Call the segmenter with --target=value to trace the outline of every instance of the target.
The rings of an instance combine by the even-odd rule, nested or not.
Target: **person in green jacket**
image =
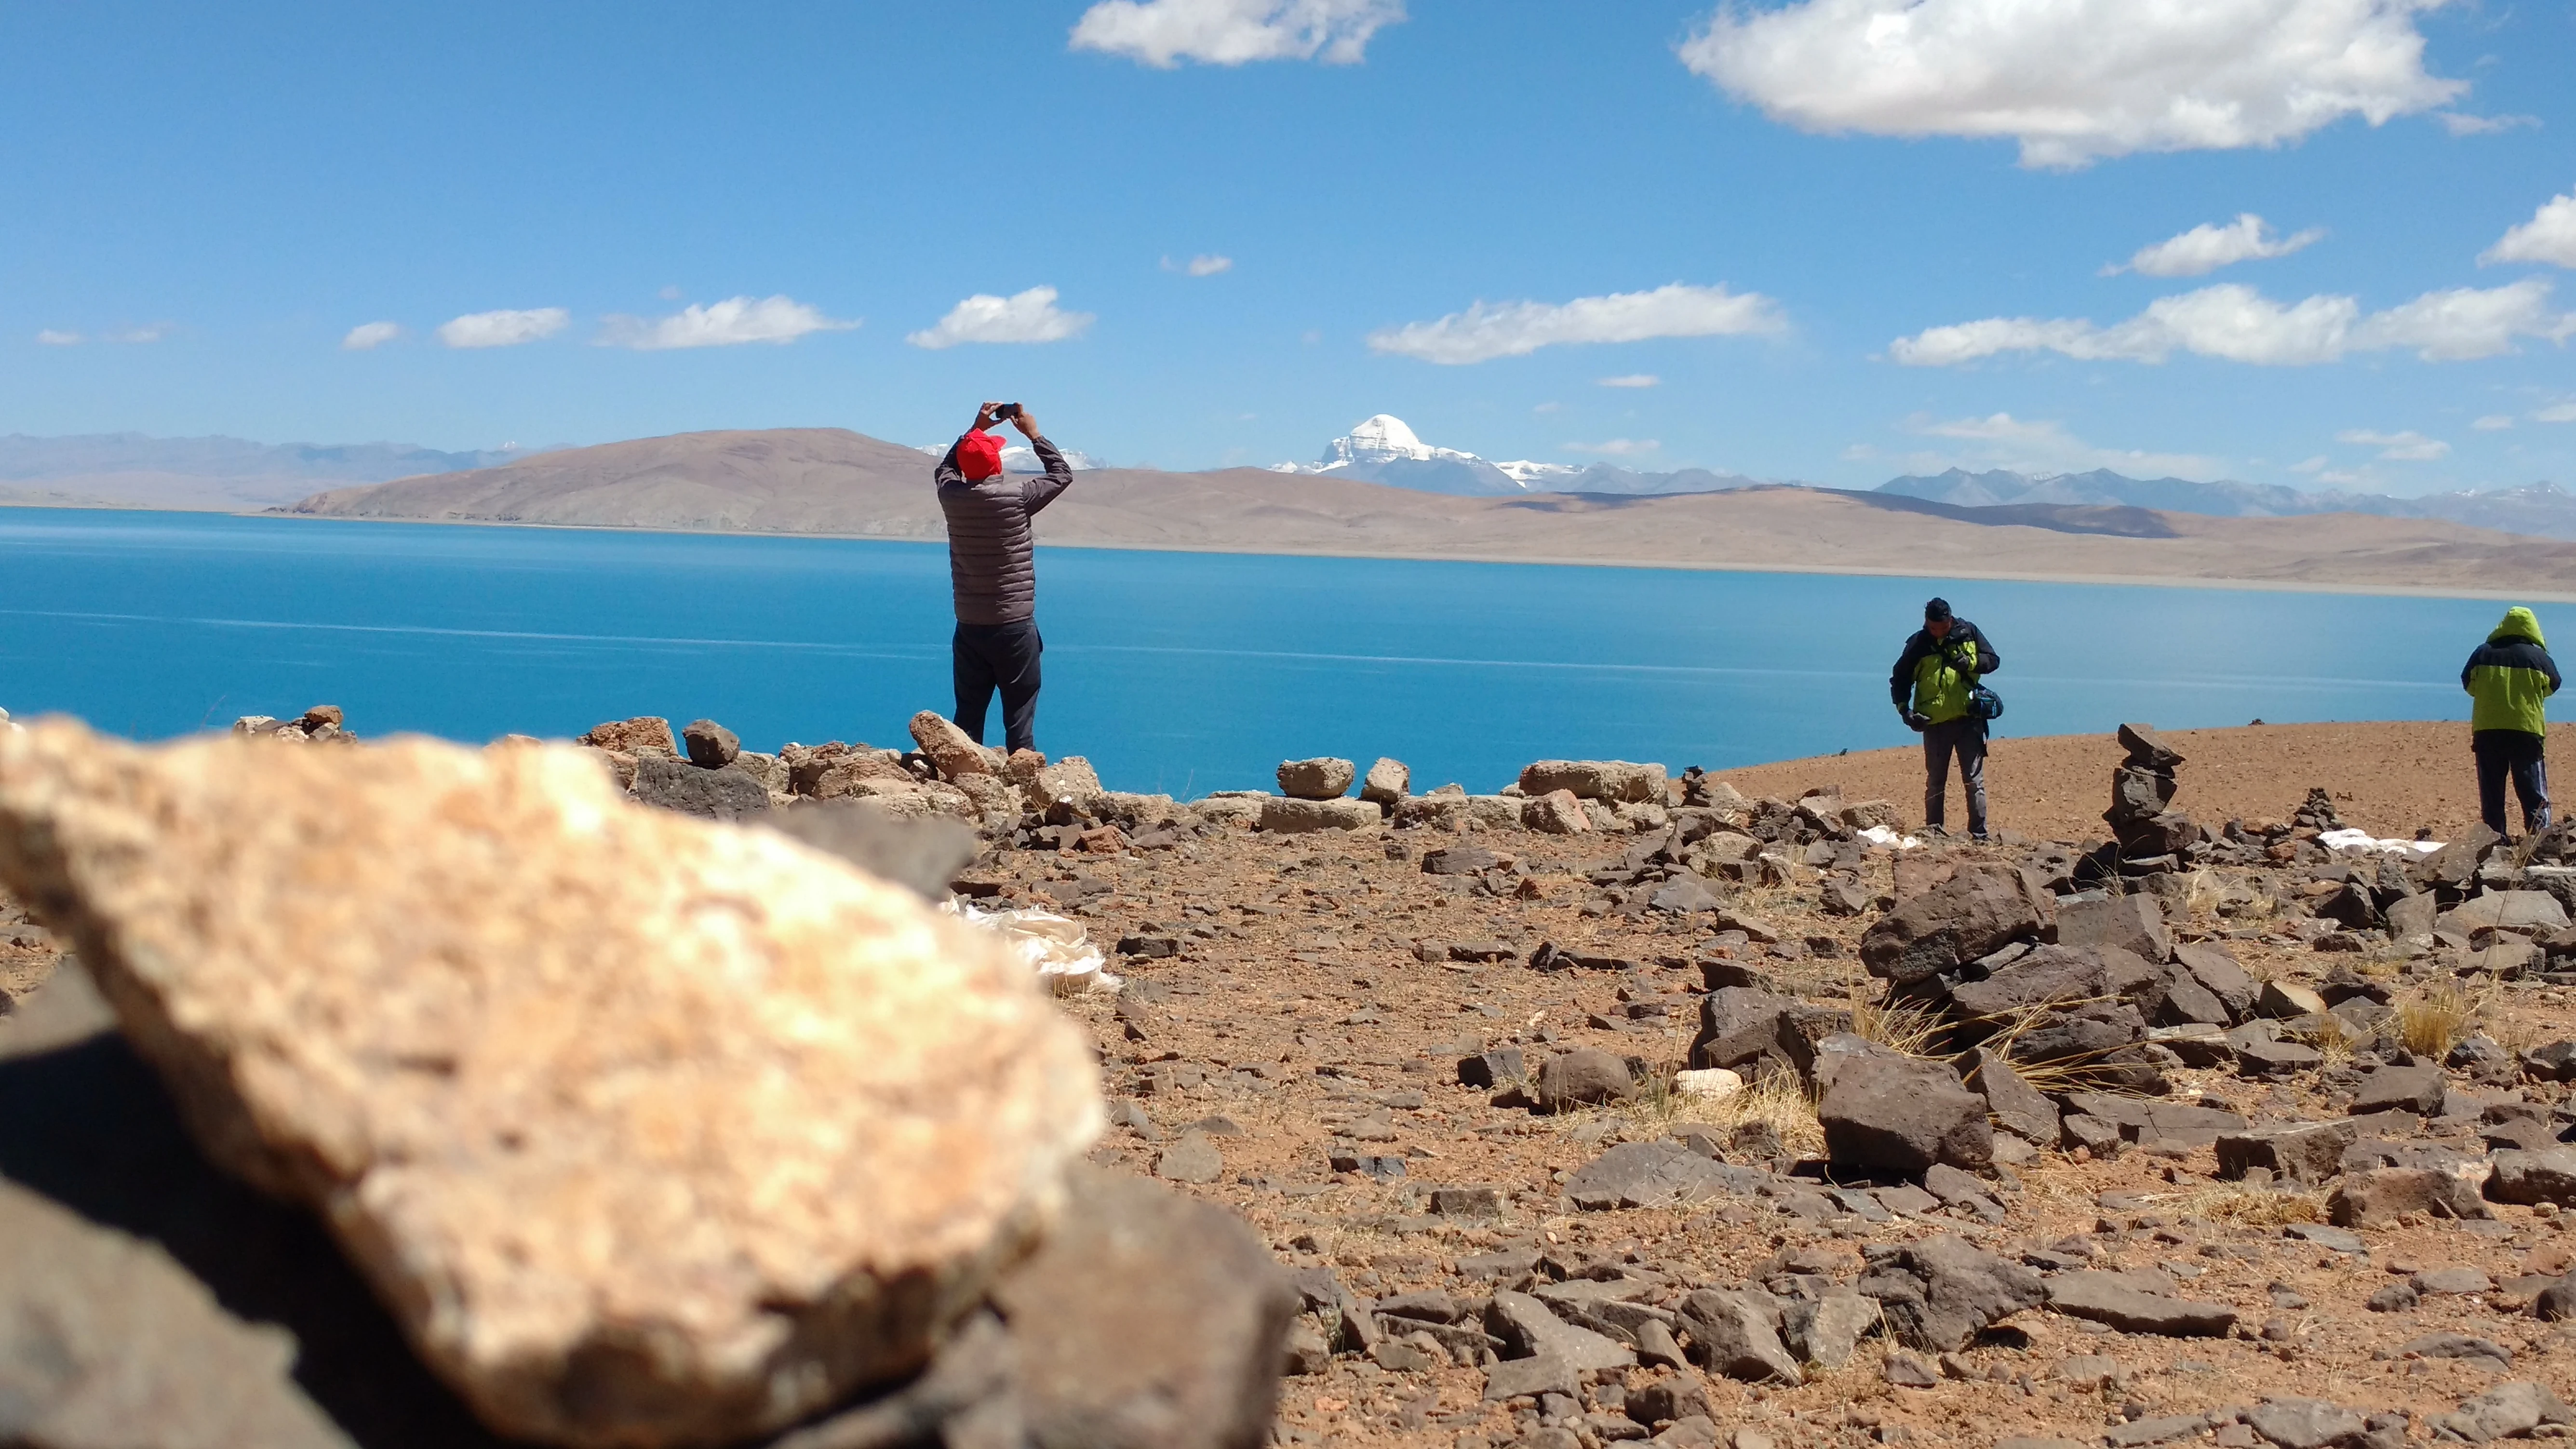
[[[2522,805],[2526,829],[2534,835],[2548,828],[2551,817],[2545,766],[2545,700],[2560,688],[2561,676],[2548,652],[2535,614],[2524,606],[2508,608],[2500,624],[2470,657],[2462,673],[2462,687],[2473,697],[2472,740],[2483,821],[2501,836],[2507,829],[2505,786],[2509,776]]]
[[[1986,721],[1971,711],[1970,696],[1980,676],[2000,669],[2000,656],[1972,622],[1956,617],[1947,601],[1937,597],[1926,602],[1924,628],[1909,637],[1889,680],[1892,699],[1904,723],[1924,736],[1926,769],[1925,826],[1935,833],[1944,829],[1947,778],[1953,757],[1958,764],[1972,838],[1981,844],[1987,840],[1988,821],[1984,769],[1987,738]]]

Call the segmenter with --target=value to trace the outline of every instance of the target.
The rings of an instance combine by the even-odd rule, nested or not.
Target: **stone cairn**
[[[2201,828],[2186,814],[2169,808],[2178,788],[2174,770],[2186,757],[2161,741],[2150,725],[2122,724],[2117,735],[2127,754],[2115,771],[2111,804],[2103,815],[2114,835],[2112,865],[2120,876],[2134,878],[2172,871],[2185,863],[2185,855],[2202,842]]]

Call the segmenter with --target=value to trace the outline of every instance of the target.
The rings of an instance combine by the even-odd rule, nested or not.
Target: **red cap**
[[[1002,443],[999,438],[980,429],[971,430],[960,440],[956,448],[958,464],[963,475],[968,481],[981,481],[1002,472]]]

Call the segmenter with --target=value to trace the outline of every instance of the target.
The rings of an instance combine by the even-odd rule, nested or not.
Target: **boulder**
[[[2045,896],[2018,870],[1997,863],[1978,862],[1909,898],[1863,933],[1859,954],[1868,973],[1902,987],[1987,956],[2005,944],[2038,934],[2046,921],[2040,899]]]
[[[1773,1315],[1746,1293],[1717,1289],[1699,1289],[1685,1297],[1675,1312],[1681,1327],[1690,1337],[1690,1357],[1711,1372],[1744,1381],[1801,1384],[1805,1379],[1799,1365],[1780,1340]]]
[[[1313,799],[1270,797],[1263,802],[1258,818],[1259,828],[1268,833],[1297,834],[1331,830],[1355,831],[1376,829],[1384,819],[1377,806],[1362,800],[1347,798],[1317,800]]]
[[[917,1369],[942,1331],[1055,1215],[1063,1169],[1085,1151],[1103,1117],[1089,1045],[1000,941],[776,833],[727,827],[629,805],[579,750],[555,747],[479,752],[412,737],[371,749],[288,751],[221,737],[138,750],[63,721],[0,739],[0,882],[69,928],[133,1042],[169,1081],[203,1150],[242,1179],[315,1209],[427,1359],[496,1429],[549,1442],[666,1445],[741,1439],[810,1415],[855,1386]]]
[[[1034,769],[1024,789],[1029,805],[1052,819],[1061,816],[1096,818],[1104,791],[1096,771],[1084,756],[1069,756]]]
[[[1949,1068],[1936,1062],[1877,1056],[1854,1056],[1837,1064],[1817,1109],[1828,1153],[1837,1173],[1917,1179],[1936,1162],[1976,1170],[1993,1162],[1993,1140],[1985,1099],[1967,1089]]]
[[[2546,1386],[2526,1381],[2502,1383],[2462,1402],[2457,1412],[2432,1419],[2437,1436],[2472,1443],[2487,1443],[2500,1439],[2529,1437],[2538,1426],[2576,1424],[2576,1413]]]
[[[2552,1147],[2539,1151],[2501,1150],[2493,1154],[2493,1174],[2486,1186],[2486,1195],[2496,1201],[2525,1205],[2547,1202],[2563,1207],[2576,1207],[2576,1147]]]
[[[651,753],[677,758],[680,750],[667,719],[659,717],[638,717],[627,720],[603,722],[576,739],[576,743],[623,754],[636,755]]]
[[[2435,930],[2454,932],[2466,938],[2483,929],[2526,935],[2540,935],[2566,929],[2570,923],[2564,908],[2554,894],[2539,890],[2488,891],[2437,917]]]
[[[2228,1013],[2228,1024],[2242,1022],[2253,1012],[2260,988],[2225,945],[2214,942],[2188,942],[2174,945],[2173,962],[2193,982],[2218,1000]]]
[[[710,719],[699,719],[684,727],[681,733],[688,761],[702,768],[713,769],[733,764],[741,754],[740,739],[730,730]]]
[[[1897,1246],[1892,1252],[1873,1252],[1869,1271],[1857,1282],[1857,1292],[1878,1302],[1890,1336],[1907,1348],[1943,1354],[1963,1349],[1981,1332],[2013,1314],[2040,1304],[2048,1297],[2045,1281],[2032,1269],[1987,1253],[1956,1236],[1944,1234]]]
[[[909,731],[919,749],[943,779],[954,780],[966,774],[999,774],[1005,763],[1000,755],[972,739],[956,724],[934,711],[924,710],[913,716],[909,723]]]
[[[2411,1111],[2428,1117],[2440,1113],[2448,1086],[2442,1069],[2436,1065],[2382,1066],[2363,1076],[2348,1111],[2355,1116],[2395,1110]]]
[[[708,820],[734,821],[767,814],[772,804],[768,790],[747,772],[734,767],[702,768],[666,755],[638,754],[631,794],[640,803]]]
[[[2395,1225],[2407,1212],[2419,1212],[2435,1218],[2484,1219],[2494,1216],[2479,1196],[2479,1183],[2459,1174],[2433,1167],[2384,1167],[2347,1172],[2329,1196],[2327,1206],[2330,1222],[2337,1227],[2377,1229]]]
[[[1557,790],[1522,801],[1518,822],[1528,829],[1542,833],[1559,835],[1590,832],[1594,828],[1580,798],[1565,790]]]
[[[2153,895],[2143,893],[2068,903],[2056,911],[2057,941],[2062,947],[2083,948],[2117,947],[2132,952],[2151,963],[2163,963],[2172,957],[2172,940],[2162,907]]]
[[[1540,1066],[1536,1097],[1544,1110],[1559,1111],[1578,1105],[1601,1105],[1625,1100],[1634,1094],[1635,1084],[1624,1059],[1588,1046],[1550,1058]]]
[[[1789,1022],[1799,1004],[1796,999],[1749,987],[1727,987],[1708,993],[1700,1002],[1700,1026],[1689,1050],[1690,1065],[1696,1068],[1736,1068],[1770,1054],[1782,1056],[1803,1070],[1813,1057],[1805,1038]]]
[[[1984,1096],[1993,1123],[2036,1146],[2053,1148],[2060,1142],[2060,1113],[2057,1105],[2022,1078],[2007,1061],[1983,1052],[1972,1052],[1966,1064],[1968,1084]]]
[[[1959,1016],[1999,1027],[2020,1011],[2043,1006],[2089,1002],[2117,994],[2109,982],[2104,959],[2091,951],[2060,945],[2045,945],[2024,954],[1980,980],[1964,982],[1950,991],[1952,1005]]]
[[[1636,1364],[1635,1352],[1606,1336],[1564,1321],[1544,1301],[1523,1292],[1503,1291],[1495,1293],[1484,1314],[1484,1330],[1502,1343],[1505,1358],[1550,1358],[1563,1361],[1579,1372],[1610,1372]]]
[[[2235,1309],[2150,1293],[2126,1280],[2132,1275],[2088,1270],[2060,1274],[2048,1281],[2049,1307],[2061,1314],[2105,1324],[2120,1332],[2178,1336],[2225,1336],[2237,1318]]]
[[[1293,799],[1312,800],[1330,800],[1345,797],[1358,773],[1355,763],[1346,759],[1320,757],[1311,759],[1283,762],[1277,769],[1277,780],[1282,793]]]
[[[1606,802],[1665,802],[1669,796],[1667,772],[1662,764],[1615,761],[1539,761],[1525,768],[1518,781],[1523,796],[1534,798],[1559,790],[1569,791],[1578,798]]]
[[[2217,1175],[2224,1179],[2242,1179],[2256,1167],[2268,1171],[2275,1179],[2305,1185],[2323,1184],[2340,1174],[2342,1155],[2357,1139],[2356,1130],[2349,1121],[2323,1121],[2274,1125],[2218,1135],[2215,1144]]]
[[[1769,1179],[1767,1174],[1755,1169],[1719,1163],[1673,1140],[1620,1143],[1570,1174],[1563,1188],[1579,1209],[1592,1210],[1678,1206],[1721,1194],[1754,1192]]]
[[[1791,1303],[1782,1314],[1782,1340],[1798,1362],[1829,1370],[1842,1368],[1851,1360],[1861,1338],[1879,1324],[1880,1304],[1849,1287],[1837,1286],[1826,1290],[1820,1297]]]
[[[1375,761],[1366,773],[1361,785],[1361,798],[1390,810],[1409,794],[1410,775],[1408,767],[1400,761],[1382,757]]]

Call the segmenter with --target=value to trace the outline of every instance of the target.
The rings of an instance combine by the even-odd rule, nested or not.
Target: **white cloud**
[[[1767,10],[1727,3],[1680,50],[1685,65],[1775,120],[1814,132],[2016,138],[2024,166],[2073,167],[2134,152],[2279,146],[2353,114],[2373,123],[2440,106],[2466,92],[2468,85],[2427,75],[2415,16],[2441,0],[1795,0]]]
[[[1630,374],[1598,379],[1598,385],[1603,387],[1625,389],[1645,389],[1660,386],[1661,380],[1658,376],[1650,374]]]
[[[657,295],[660,299],[668,301],[677,300],[683,295],[681,288],[676,285],[666,285],[658,290]]]
[[[570,318],[566,308],[553,307],[527,310],[497,310],[459,316],[437,327],[435,335],[445,346],[462,349],[512,346],[532,342],[554,335],[568,325]]]
[[[402,335],[402,328],[396,323],[389,321],[376,321],[355,326],[344,336],[341,346],[344,350],[372,350]]]
[[[1462,313],[1373,333],[1366,340],[1373,351],[1456,365],[1527,354],[1547,345],[1627,342],[1658,338],[1771,333],[1786,326],[1775,301],[1758,293],[1731,294],[1724,286],[1702,287],[1676,283],[1650,291],[1581,298],[1559,305],[1523,301],[1492,306],[1479,301]]]
[[[2378,455],[2381,460],[2418,462],[2434,461],[2447,456],[2451,449],[2448,443],[2411,430],[2389,433],[2363,429],[2338,432],[2335,439],[2342,443],[2375,447],[2382,450]]]
[[[1071,47],[1123,55],[1157,68],[1169,68],[1184,59],[1231,67],[1253,61],[1321,59],[1332,64],[1358,63],[1376,30],[1407,18],[1401,0],[1101,0],[1085,11],[1071,32]]]
[[[1906,421],[1913,433],[1977,445],[1961,456],[1933,454],[1916,457],[1915,466],[1931,471],[1964,463],[2031,473],[2077,472],[2105,468],[2135,475],[2167,475],[2206,480],[2224,475],[2223,461],[2200,455],[2098,447],[2072,434],[2059,421],[2021,419],[2000,411],[1988,416],[1936,421],[1919,415]]]
[[[2499,241],[2478,259],[2483,263],[2510,262],[2546,263],[2576,269],[2576,192],[2553,197],[2536,209],[2532,220],[2509,229]]]
[[[2330,460],[2326,455],[2317,455],[2289,466],[2291,472],[2306,474],[2316,474],[2324,471]]]
[[[2126,360],[2157,364],[2176,351],[2259,365],[2307,365],[2332,362],[2353,353],[2411,347],[2426,361],[2466,360],[2509,352],[2518,336],[2561,341],[2576,333],[2576,314],[2550,311],[2548,282],[2529,278],[2506,287],[2436,291],[2382,312],[2363,315],[2356,299],[2327,293],[2284,306],[2241,284],[2223,284],[2156,300],[2138,316],[2105,329],[2083,319],[1994,318],[1933,328],[1890,344],[1891,357],[1908,366],[1949,366],[2007,352],[2052,351],[2081,360]]]
[[[2103,268],[2103,276],[2129,271],[2143,275],[2163,277],[2198,276],[2238,262],[2287,256],[2312,244],[2326,235],[2322,228],[2307,229],[2284,239],[2273,235],[2259,216],[2246,212],[2224,227],[2205,223],[2169,239],[2140,249],[2126,263]]]
[[[2514,419],[2509,415],[2483,415],[2472,422],[2472,429],[2479,431],[2498,431],[2511,429],[2514,425]]]
[[[2540,124],[2539,117],[2528,115],[2481,116],[2454,112],[2439,112],[2435,117],[2453,137],[2459,137],[2502,132],[2528,126],[2536,127]]]
[[[653,321],[627,316],[607,317],[600,343],[642,350],[663,350],[756,343],[787,344],[813,332],[853,330],[862,324],[828,318],[812,307],[780,294],[762,300],[741,296],[710,304],[693,304],[674,315]]]
[[[39,344],[50,346],[68,346],[77,345],[85,339],[77,332],[50,329],[39,330],[35,337]]]
[[[1201,278],[1222,273],[1231,269],[1234,264],[1230,257],[1214,254],[1203,254],[1190,258],[1187,262],[1177,263],[1165,256],[1160,263],[1162,269],[1168,272],[1185,272],[1193,278]]]
[[[107,342],[131,344],[146,344],[160,341],[170,329],[167,323],[129,328],[102,334],[99,340]]]
[[[1597,443],[1570,442],[1562,445],[1562,451],[1616,457],[1632,457],[1660,451],[1660,441],[1651,439],[1640,440],[1613,438]]]
[[[1053,286],[1037,286],[1007,298],[979,293],[960,301],[932,328],[908,334],[906,340],[913,345],[936,351],[964,343],[1049,343],[1076,337],[1095,320],[1093,314],[1060,311],[1055,305],[1059,293]]]
[[[2534,421],[2546,423],[2576,423],[2576,402],[2567,402],[2554,405],[2538,410],[2531,415]]]

